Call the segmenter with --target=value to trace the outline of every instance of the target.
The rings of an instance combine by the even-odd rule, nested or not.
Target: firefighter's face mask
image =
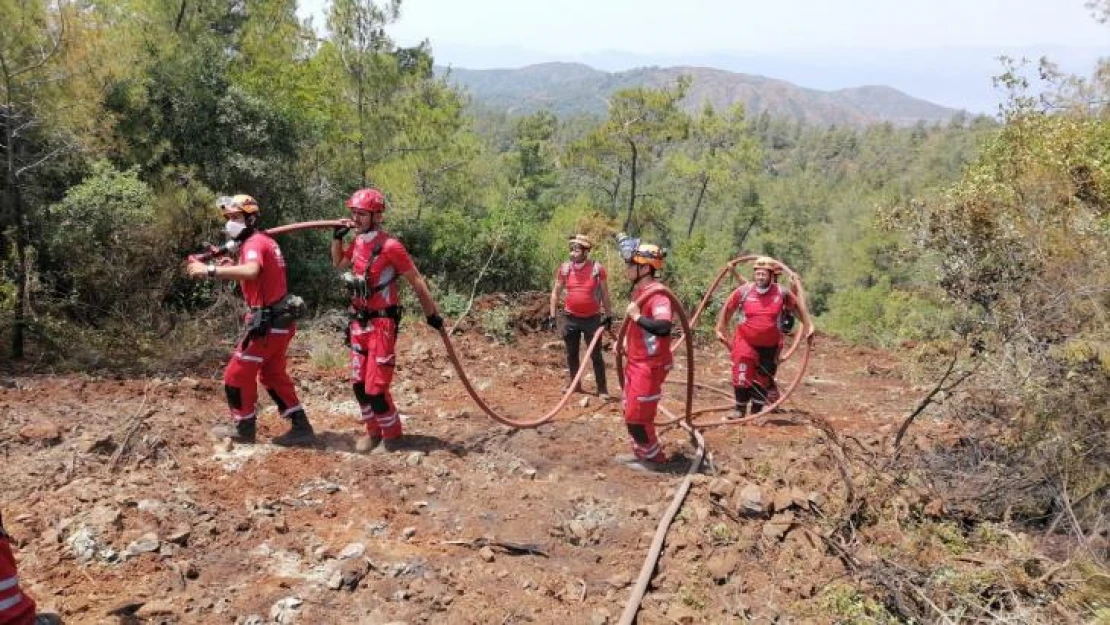
[[[231,240],[237,240],[247,228],[245,217],[242,213],[237,213],[228,216],[224,228],[225,232]]]

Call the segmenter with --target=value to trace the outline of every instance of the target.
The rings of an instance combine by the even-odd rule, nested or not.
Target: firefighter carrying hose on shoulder
[[[390,392],[395,366],[395,343],[402,314],[398,278],[403,278],[414,289],[429,326],[442,330],[443,320],[427,285],[402,243],[381,229],[386,205],[385,196],[376,188],[363,188],[354,192],[345,203],[352,216],[347,225],[335,228],[330,252],[333,266],[338,269],[350,268],[343,276],[350,295],[348,334],[351,353],[350,376],[355,396],[360,408],[359,420],[365,425],[365,435],[356,442],[358,452],[365,452],[380,448],[386,451],[401,449],[403,431],[402,422]],[[343,238],[353,227],[356,235],[353,244],[344,248]]]
[[[771,257],[758,257],[753,264],[753,281],[742,285],[734,290],[719,313],[715,330],[717,338],[730,349],[732,368],[731,375],[736,405],[733,416],[740,419],[747,414],[749,401],[751,414],[759,413],[780,398],[775,379],[785,335],[793,328],[794,314],[798,316],[804,325],[806,340],[811,340],[815,329],[807,309],[793,293],[781,287],[777,280],[782,271],[781,266]],[[729,342],[726,332],[732,318],[739,310],[741,317]]]
[[[627,356],[624,391],[622,402],[626,427],[632,439],[633,456],[618,456],[618,461],[641,470],[662,470],[668,461],[656,434],[655,421],[662,394],[662,386],[673,365],[673,359],[670,347],[674,316],[671,300],[661,290],[656,274],[664,267],[665,252],[657,246],[619,235],[618,239],[625,264],[625,275],[632,283],[631,301],[625,311],[631,322],[626,335],[624,349]],[[641,306],[637,301],[646,294],[650,294]]]
[[[303,300],[288,293],[286,279],[286,264],[279,246],[270,236],[258,229],[259,204],[252,196],[242,194],[217,200],[225,221],[225,231],[231,242],[238,243],[238,263],[225,265],[189,260],[186,269],[192,279],[238,281],[245,303],[251,308],[244,318],[245,330],[225,370],[223,379],[227,401],[234,426],[219,426],[212,431],[215,436],[250,444],[256,441],[257,401],[256,378],[261,381],[283,417],[290,421],[290,430],[272,439],[273,443],[284,446],[311,445],[315,443],[315,434],[298,397],[294,383],[287,371],[287,349],[297,330],[295,320],[303,311]]]

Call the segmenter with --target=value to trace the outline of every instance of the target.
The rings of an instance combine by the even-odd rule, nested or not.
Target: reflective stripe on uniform
[[[637,397],[637,401],[643,403],[649,403],[656,402],[660,400],[662,396],[661,394],[654,394],[656,395],[642,396]]]
[[[287,328],[271,328],[270,331],[271,334],[289,334],[290,332],[291,331]]]
[[[14,587],[18,585],[18,576],[13,576],[5,579],[0,579],[0,591],[7,590]]]
[[[24,601],[24,597],[21,593],[17,591],[15,595],[7,599],[0,600],[0,611],[6,610],[15,606],[19,604]]]
[[[394,412],[386,415],[379,415],[376,417],[379,426],[383,428],[388,428],[397,423],[398,421],[398,412]]]
[[[235,356],[241,360],[252,362],[256,362],[261,363],[265,360],[262,357],[239,353]]]
[[[293,413],[297,411],[302,410],[302,406],[299,404],[289,408],[282,412],[282,417],[287,417]]]

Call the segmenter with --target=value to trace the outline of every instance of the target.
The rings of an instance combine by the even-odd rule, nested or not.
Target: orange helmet
[[[636,247],[631,256],[630,263],[649,266],[657,270],[661,270],[664,265],[665,251],[657,245],[641,243]]]
[[[224,196],[217,199],[217,204],[224,216],[235,213],[242,213],[246,215],[257,215],[260,209],[258,203],[252,196],[244,194],[239,194],[232,196]]]
[[[586,235],[582,234],[577,234],[568,240],[570,246],[579,246],[587,250],[592,249],[592,243]]]
[[[782,270],[781,265],[773,258],[765,256],[760,256],[753,263],[753,269],[764,269],[775,275],[781,274]]]
[[[345,203],[346,207],[353,212],[355,211],[375,213],[383,213],[386,208],[386,201],[384,195],[380,190],[373,188],[365,188],[355,191]]]

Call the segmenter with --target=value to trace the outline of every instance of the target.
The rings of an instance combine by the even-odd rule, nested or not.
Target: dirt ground
[[[24,589],[68,623],[616,623],[659,521],[685,471],[649,475],[615,463],[614,456],[629,451],[617,401],[602,405],[596,396],[578,395],[554,422],[534,430],[512,431],[487,418],[466,395],[433,332],[414,323],[401,331],[395,397],[405,420],[408,446],[400,452],[353,453],[358,429],[338,334],[305,330],[294,342],[292,371],[324,449],[283,449],[264,442],[285,429],[268,398],[263,398],[259,445],[235,446],[209,438],[208,429],[226,419],[218,360],[185,374],[149,379],[41,374],[0,379],[0,508],[17,545]],[[900,378],[896,357],[820,338],[805,381],[770,425],[717,428],[705,434],[713,463],[700,474],[668,536],[663,556],[640,613],[639,623],[825,622],[823,590],[846,573],[809,530],[843,503],[843,487],[821,433],[792,419],[818,414],[865,446],[880,446],[923,393]],[[493,406],[517,417],[536,416],[556,402],[563,379],[561,346],[550,333],[522,334],[505,346],[470,330],[456,340],[474,384]],[[717,346],[698,351],[697,380],[727,387],[727,355]],[[663,434],[668,451],[693,454],[688,438],[677,429]],[[924,445],[943,428],[924,419],[915,433]],[[666,405],[677,411],[680,386],[668,386]],[[721,404],[721,397],[699,391],[697,405]],[[610,388],[617,387],[610,353]]]

